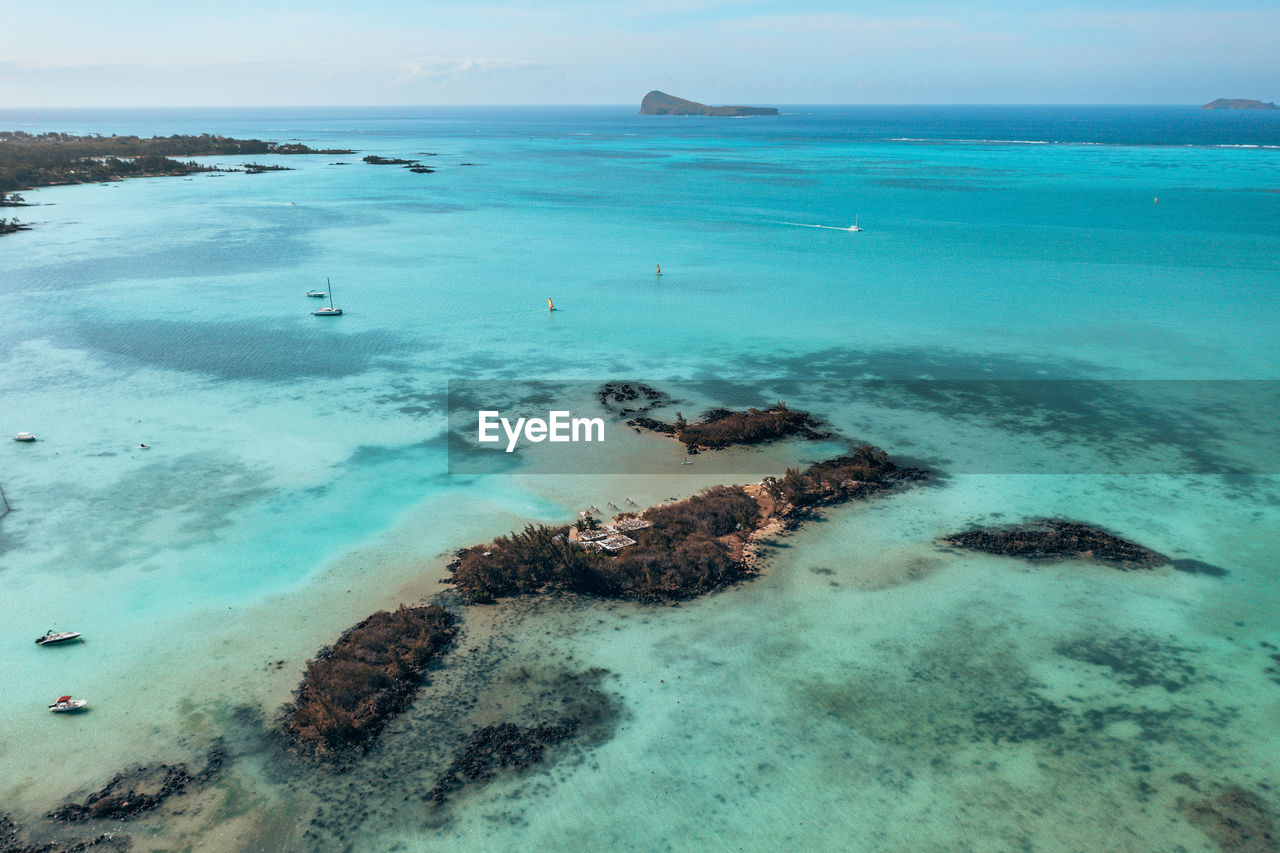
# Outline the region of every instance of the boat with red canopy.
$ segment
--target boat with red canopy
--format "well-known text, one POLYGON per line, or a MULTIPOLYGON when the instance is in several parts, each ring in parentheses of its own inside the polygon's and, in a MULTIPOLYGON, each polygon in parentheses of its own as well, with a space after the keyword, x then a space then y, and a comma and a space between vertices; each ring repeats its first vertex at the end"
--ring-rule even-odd
POLYGON ((83 708, 87 705, 87 700, 81 699, 75 699, 69 695, 59 697, 54 703, 48 705, 50 712, 66 712, 77 711, 83 708))

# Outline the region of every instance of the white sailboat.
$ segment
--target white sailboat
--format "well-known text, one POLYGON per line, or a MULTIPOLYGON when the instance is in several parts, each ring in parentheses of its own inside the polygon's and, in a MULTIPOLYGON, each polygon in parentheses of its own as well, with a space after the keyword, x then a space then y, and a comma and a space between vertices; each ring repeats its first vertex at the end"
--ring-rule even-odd
POLYGON ((327 277, 326 281, 328 290, 329 303, 328 307, 323 307, 310 313, 316 316, 340 316, 343 312, 341 308, 334 308, 333 302, 331 282, 327 277))
POLYGON ((859 232, 862 230, 858 224, 858 216, 859 215, 855 214, 855 224, 851 226, 847 229, 851 232, 859 232))

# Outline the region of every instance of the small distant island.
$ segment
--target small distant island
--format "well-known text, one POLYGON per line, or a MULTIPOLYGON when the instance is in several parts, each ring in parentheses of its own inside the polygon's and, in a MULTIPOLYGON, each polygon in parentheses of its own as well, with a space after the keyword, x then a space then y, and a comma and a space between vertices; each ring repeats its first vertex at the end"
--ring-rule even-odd
POLYGON ((293 167, 289 167, 278 165, 266 165, 258 163, 247 163, 243 165, 245 174, 258 174, 266 172, 279 171, 291 171, 293 167))
POLYGON ((1247 99, 1233 99, 1219 98, 1207 104, 1202 105, 1201 109, 1220 110, 1276 110, 1280 108, 1276 103, 1247 99))
POLYGON ((640 110, 640 115, 673 115, 736 116, 777 115, 779 110, 769 107, 727 106, 715 107, 669 95, 654 89, 643 98, 640 110))
POLYGON ((620 512, 609 525, 601 525, 588 510, 574 525, 529 524, 523 530, 459 551, 448 567, 448 582, 471 603, 490 603, 502 597, 556 591, 581 593, 602 598, 627 599, 651 603, 676 601, 708 593, 754 575, 758 541, 813 518, 819 508, 867 498, 930 477, 924 470, 896 465, 879 447, 862 446, 850 453, 750 485, 712 486, 685 500, 664 503, 639 512, 620 512))
MULTIPOLYGON (((373 165, 400 165, 412 172, 421 174, 426 173, 433 173, 435 169, 422 165, 420 161, 412 159, 396 158, 390 158, 377 155, 368 155, 362 158, 365 163, 373 165)), ((433 154, 428 154, 424 156, 437 156, 433 154)))

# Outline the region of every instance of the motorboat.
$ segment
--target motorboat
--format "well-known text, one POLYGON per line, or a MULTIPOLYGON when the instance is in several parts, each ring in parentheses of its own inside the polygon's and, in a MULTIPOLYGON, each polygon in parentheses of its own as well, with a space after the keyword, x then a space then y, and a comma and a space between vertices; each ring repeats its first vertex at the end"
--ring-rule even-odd
POLYGON ((312 291, 307 292, 306 296, 313 298, 323 298, 327 295, 325 291, 312 290, 312 291))
POLYGON ((81 699, 75 699, 68 695, 60 697, 53 703, 48 706, 50 712, 61 713, 79 711, 87 705, 87 700, 81 699))
POLYGON ((35 435, 29 432, 20 432, 14 436, 14 441, 25 442, 33 442, 37 440, 35 435))
POLYGON ((79 639, 83 636, 81 632, 55 632, 51 630, 44 635, 36 639, 35 643, 41 645, 49 645, 65 643, 79 639))

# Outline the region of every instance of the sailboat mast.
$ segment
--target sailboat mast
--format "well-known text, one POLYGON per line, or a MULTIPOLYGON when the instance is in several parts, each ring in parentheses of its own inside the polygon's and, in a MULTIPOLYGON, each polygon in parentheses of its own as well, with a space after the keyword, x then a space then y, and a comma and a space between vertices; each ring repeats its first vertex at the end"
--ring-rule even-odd
POLYGON ((331 281, 328 276, 326 279, 327 286, 327 290, 331 309, 333 308, 333 301, 332 294, 331 281))

